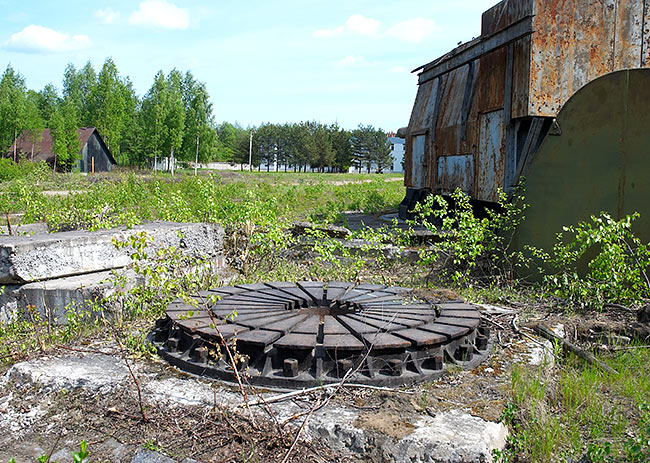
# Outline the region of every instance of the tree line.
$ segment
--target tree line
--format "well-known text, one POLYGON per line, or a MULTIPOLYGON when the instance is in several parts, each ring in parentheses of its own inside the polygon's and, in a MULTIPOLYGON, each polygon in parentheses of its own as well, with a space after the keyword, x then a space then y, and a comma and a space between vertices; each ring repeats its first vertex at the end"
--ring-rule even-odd
POLYGON ((50 128, 53 136, 53 149, 57 155, 59 169, 68 170, 76 164, 79 148, 76 130, 81 127, 97 127, 107 145, 120 165, 143 166, 149 167, 160 158, 168 158, 188 162, 197 160, 202 163, 216 161, 248 164, 250 155, 253 166, 270 169, 274 166, 287 170, 345 171, 351 166, 368 172, 372 170, 385 171, 392 165, 391 151, 384 131, 366 124, 350 131, 333 124, 323 124, 315 121, 242 127, 228 122, 216 123, 210 98, 205 83, 198 81, 190 71, 183 73, 174 68, 167 75, 158 70, 151 87, 141 98, 137 95, 128 76, 121 76, 113 60, 108 57, 98 73, 89 62, 80 69, 69 63, 64 72, 61 91, 51 83, 39 91, 27 89, 24 77, 9 64, 0 80, 0 153, 12 154, 10 148, 18 136, 26 130, 34 145, 43 129, 50 128))

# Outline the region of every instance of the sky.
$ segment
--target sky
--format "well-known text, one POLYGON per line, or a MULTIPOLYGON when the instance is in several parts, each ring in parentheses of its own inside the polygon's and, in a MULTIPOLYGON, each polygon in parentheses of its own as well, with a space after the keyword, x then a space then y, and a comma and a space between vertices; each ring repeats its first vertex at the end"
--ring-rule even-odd
POLYGON ((26 78, 27 87, 38 91, 50 82, 60 89, 64 70, 68 62, 81 69, 89 60, 98 71, 108 56, 114 60, 121 75, 130 77, 139 96, 143 96, 150 87, 158 69, 166 74, 173 68, 191 72, 195 78, 205 83, 212 99, 215 121, 238 122, 241 126, 314 120, 324 123, 337 123, 348 130, 367 123, 390 132, 407 125, 417 89, 417 76, 412 70, 446 53, 458 44, 480 35, 481 13, 495 4, 498 0, 348 0, 187 0, 103 1, 0 0, 0 65, 3 71, 9 63, 26 78))

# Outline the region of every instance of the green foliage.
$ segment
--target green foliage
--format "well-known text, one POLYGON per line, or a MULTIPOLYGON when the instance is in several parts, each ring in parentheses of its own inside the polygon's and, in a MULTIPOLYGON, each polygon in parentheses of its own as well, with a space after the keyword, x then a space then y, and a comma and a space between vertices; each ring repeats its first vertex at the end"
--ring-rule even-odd
POLYGON ((435 275, 445 284, 452 283, 458 286, 472 285, 476 283, 484 284, 488 281, 495 284, 511 282, 514 278, 514 269, 521 264, 523 258, 520 253, 510 250, 510 240, 517 226, 523 218, 524 205, 523 196, 519 193, 514 201, 508 201, 504 193, 500 194, 497 209, 486 209, 484 218, 477 215, 468 195, 458 189, 448 198, 430 195, 414 209, 417 216, 415 223, 423 225, 436 236, 435 242, 431 248, 421 253, 420 264, 430 269, 429 275, 435 275))
POLYGON ((79 160, 79 152, 81 148, 81 143, 78 132, 79 124, 78 115, 74 106, 71 102, 67 101, 55 111, 49 123, 52 135, 52 149, 55 155, 55 168, 65 172, 71 171, 77 164, 79 160))
POLYGON ((27 122, 26 105, 27 105, 25 79, 21 74, 13 69, 11 65, 8 65, 0 80, 0 152, 5 153, 9 148, 15 139, 25 127, 27 122))
POLYGON ((650 296, 650 281, 647 274, 647 269, 650 264, 650 247, 635 236, 632 230, 632 224, 640 215, 635 213, 616 222, 608 213, 602 213, 598 216, 592 216, 590 222, 581 222, 574 226, 564 227, 564 232, 559 234, 551 254, 531 247, 532 254, 551 267, 551 273, 544 277, 544 283, 547 290, 554 295, 566 300, 568 304, 581 307, 601 307, 605 303, 636 304, 650 296))
POLYGON ((49 172, 47 165, 43 162, 36 163, 24 162, 15 163, 11 160, 6 158, 0 158, 0 182, 5 182, 20 179, 28 179, 31 181, 38 181, 43 179, 49 172))

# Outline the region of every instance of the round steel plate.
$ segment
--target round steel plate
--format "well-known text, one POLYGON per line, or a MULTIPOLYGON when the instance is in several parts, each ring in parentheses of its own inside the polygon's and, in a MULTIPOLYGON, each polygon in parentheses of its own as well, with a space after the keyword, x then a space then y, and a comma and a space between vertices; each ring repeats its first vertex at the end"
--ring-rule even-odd
POLYGON ((340 381, 349 370, 354 371, 347 381, 355 383, 393 385, 406 384, 440 377, 447 362, 470 368, 484 359, 490 348, 489 329, 474 306, 460 301, 451 301, 434 305, 413 297, 411 289, 384 285, 302 281, 262 283, 219 288, 194 295, 192 301, 175 300, 168 306, 166 318, 158 321, 150 339, 164 358, 187 372, 234 382, 233 363, 224 352, 223 345, 235 346, 239 357, 235 363, 251 384, 270 387, 299 388, 340 381))

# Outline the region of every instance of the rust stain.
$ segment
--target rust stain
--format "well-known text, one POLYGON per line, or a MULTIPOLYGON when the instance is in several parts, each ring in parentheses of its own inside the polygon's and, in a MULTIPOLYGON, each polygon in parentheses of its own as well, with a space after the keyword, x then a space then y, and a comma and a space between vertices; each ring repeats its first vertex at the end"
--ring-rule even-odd
POLYGON ((412 169, 426 169, 426 177, 433 191, 442 191, 450 185, 464 183, 460 176, 463 169, 444 169, 448 160, 438 161, 444 156, 473 156, 474 198, 488 201, 496 199, 496 189, 504 186, 505 169, 513 170, 512 166, 507 166, 506 152, 515 149, 516 136, 507 139, 508 128, 534 117, 555 117, 568 100, 581 88, 598 77, 616 70, 642 66, 650 68, 650 0, 506 0, 496 5, 482 15, 482 36, 466 43, 422 67, 422 72, 433 69, 472 46, 528 17, 532 17, 532 33, 503 44, 474 58, 473 62, 458 67, 420 85, 409 125, 409 133, 422 133, 427 130, 427 157, 422 166, 411 166, 412 151, 411 140, 406 141, 405 168, 405 183, 412 185, 412 169), (503 120, 497 130, 493 120, 484 116, 498 111, 512 119, 503 120), (512 68, 508 69, 506 55, 508 46, 512 51, 512 68), (439 178, 438 166, 441 161, 443 175, 439 178), (506 89, 506 82, 511 82, 511 88, 506 89))

